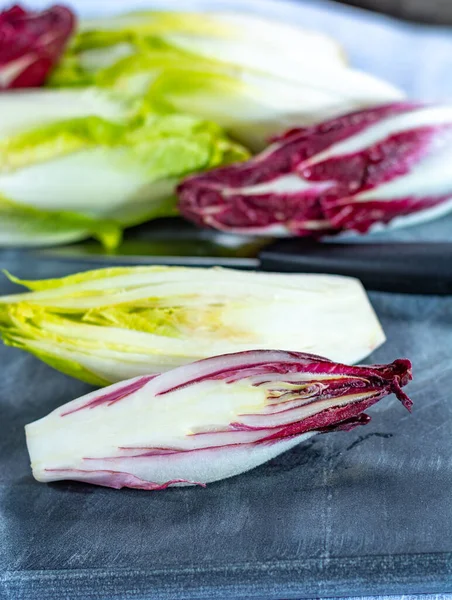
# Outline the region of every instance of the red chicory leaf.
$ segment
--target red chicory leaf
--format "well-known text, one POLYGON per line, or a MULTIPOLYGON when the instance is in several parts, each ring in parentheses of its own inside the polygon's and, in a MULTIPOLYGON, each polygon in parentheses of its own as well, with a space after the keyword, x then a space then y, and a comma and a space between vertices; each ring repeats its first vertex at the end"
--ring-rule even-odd
POLYGON ((72 11, 66 7, 58 5, 53 6, 41 12, 27 11, 18 5, 14 6, 0 13, 0 90, 35 87, 43 85, 52 68, 56 65, 60 58, 68 40, 75 28, 76 19, 72 11))
POLYGON ((275 138, 266 150, 245 163, 233 165, 186 178, 178 187, 180 212, 187 218, 198 224, 231 232, 280 236, 319 236, 351 230, 364 233, 379 225, 405 225, 434 218, 452 210, 452 180, 448 166, 452 158, 452 106, 432 106, 409 103, 395 103, 355 112, 309 127, 290 130, 275 138))

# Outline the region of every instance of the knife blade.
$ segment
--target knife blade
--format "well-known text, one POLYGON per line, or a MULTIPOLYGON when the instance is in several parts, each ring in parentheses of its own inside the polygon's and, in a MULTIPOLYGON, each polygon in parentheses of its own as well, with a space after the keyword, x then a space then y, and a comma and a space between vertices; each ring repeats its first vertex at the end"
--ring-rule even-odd
POLYGON ((452 295, 452 243, 321 243, 298 239, 289 239, 273 242, 258 251, 257 256, 246 255, 242 256, 194 256, 130 254, 113 255, 84 252, 84 246, 80 245, 59 249, 40 251, 40 254, 62 258, 109 264, 144 264, 207 267, 212 266, 292 273, 322 273, 349 276, 359 278, 367 290, 398 293, 421 294, 452 295))
POLYGON ((238 236, 215 231, 197 228, 179 219, 167 219, 129 231, 121 245, 115 253, 108 253, 96 242, 84 242, 67 246, 34 251, 38 256, 86 262, 99 265, 124 265, 145 264, 201 267, 218 266, 241 269, 301 273, 320 273, 350 276, 358 278, 368 290, 399 293, 452 295, 452 242, 392 242, 381 240, 377 242, 361 241, 336 241, 318 242, 302 238, 274 240, 266 238, 238 236))

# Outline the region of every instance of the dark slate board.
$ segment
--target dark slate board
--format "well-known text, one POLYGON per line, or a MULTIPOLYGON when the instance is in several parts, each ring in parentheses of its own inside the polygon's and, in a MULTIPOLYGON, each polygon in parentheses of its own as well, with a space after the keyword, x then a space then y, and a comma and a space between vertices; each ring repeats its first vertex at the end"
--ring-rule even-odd
MULTIPOLYGON (((30 474, 23 426, 62 404, 90 390, 89 386, 66 377, 19 350, 0 347, 0 599, 93 599, 97 600, 207 598, 236 598, 289 599, 305 597, 383 594, 439 593, 452 592, 452 355, 452 299, 397 296, 374 294, 371 298, 387 332, 388 342, 371 357, 372 362, 385 362, 404 355, 414 361, 415 380, 408 389, 416 405, 411 417, 393 397, 371 410, 372 424, 352 432, 322 435, 251 472, 207 487, 151 492, 128 490, 117 491, 68 482, 46 485, 35 482, 30 474)), ((0 266, 22 277, 51 277, 86 269, 88 264, 50 260, 37 262, 12 251, 0 254, 0 266)), ((0 293, 8 293, 16 287, 1 278, 0 293)))

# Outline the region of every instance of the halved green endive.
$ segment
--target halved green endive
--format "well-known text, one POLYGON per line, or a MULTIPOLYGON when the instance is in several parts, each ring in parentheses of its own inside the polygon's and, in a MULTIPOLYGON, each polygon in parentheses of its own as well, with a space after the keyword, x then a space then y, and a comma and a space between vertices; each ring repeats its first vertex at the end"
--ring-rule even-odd
POLYGON ((336 46, 328 39, 314 33, 307 34, 290 25, 269 22, 256 17, 222 13, 210 15, 150 12, 82 23, 81 28, 50 81, 50 85, 61 86, 94 84, 139 97, 147 94, 153 101, 168 109, 185 112, 217 122, 239 141, 255 151, 261 150, 272 136, 292 126, 304 126, 357 109, 402 99, 402 92, 385 82, 344 65, 336 46))
POLYGON ((185 115, 156 113, 145 101, 135 101, 110 91, 93 88, 67 90, 41 90, 5 93, 0 98, 0 246, 49 245, 77 240, 92 235, 98 238, 108 247, 114 247, 118 242, 123 227, 134 225, 159 216, 168 216, 176 213, 173 190, 180 178, 188 174, 246 158, 248 154, 245 149, 227 139, 220 127, 203 119, 185 115))
POLYGON ((360 281, 351 278, 322 275, 286 275, 271 273, 246 272, 217 268, 205 269, 170 267, 126 267, 95 270, 53 280, 29 281, 13 280, 29 288, 30 292, 0 297, 0 333, 5 343, 28 351, 63 372, 96 385, 101 385, 144 374, 157 373, 203 358, 224 353, 270 348, 317 353, 334 360, 354 363, 360 361, 385 340, 384 334, 360 281))

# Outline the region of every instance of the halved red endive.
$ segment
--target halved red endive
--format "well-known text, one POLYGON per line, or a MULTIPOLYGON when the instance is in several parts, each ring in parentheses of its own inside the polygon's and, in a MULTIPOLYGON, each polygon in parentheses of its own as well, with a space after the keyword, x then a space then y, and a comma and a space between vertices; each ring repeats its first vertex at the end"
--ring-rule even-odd
POLYGON ((42 482, 70 479, 116 488, 128 487, 151 490, 183 485, 202 485, 243 473, 271 459, 317 433, 351 429, 371 420, 364 410, 393 392, 409 411, 412 403, 402 389, 411 379, 411 363, 403 358, 386 365, 345 366, 311 354, 268 350, 261 350, 218 356, 186 365, 160 375, 143 376, 119 383, 72 401, 26 427, 27 441, 34 478, 42 482))
POLYGON ((452 159, 452 105, 422 105, 403 102, 382 105, 351 113, 312 126, 292 129, 280 135, 265 151, 246 162, 189 177, 178 187, 180 212, 187 218, 199 224, 230 232, 269 236, 319 236, 351 230, 362 233, 387 225, 400 226, 426 221, 452 211, 452 178, 449 166, 452 159))

